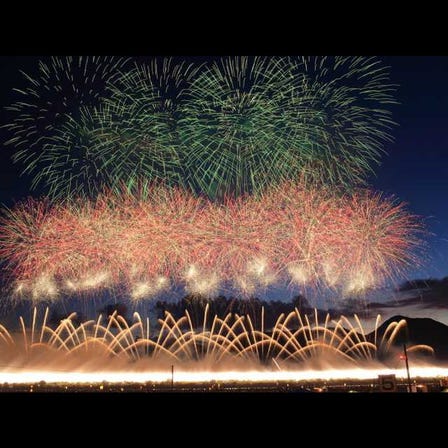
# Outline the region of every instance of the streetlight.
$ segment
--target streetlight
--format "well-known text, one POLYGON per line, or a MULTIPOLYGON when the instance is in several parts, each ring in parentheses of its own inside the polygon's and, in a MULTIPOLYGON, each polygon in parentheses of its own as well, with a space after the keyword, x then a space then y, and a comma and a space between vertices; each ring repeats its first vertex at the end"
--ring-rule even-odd
POLYGON ((407 350, 406 343, 403 343, 404 357, 401 359, 404 359, 406 364, 407 375, 408 385, 408 393, 412 392, 411 391, 411 380, 409 368, 408 355, 407 350))

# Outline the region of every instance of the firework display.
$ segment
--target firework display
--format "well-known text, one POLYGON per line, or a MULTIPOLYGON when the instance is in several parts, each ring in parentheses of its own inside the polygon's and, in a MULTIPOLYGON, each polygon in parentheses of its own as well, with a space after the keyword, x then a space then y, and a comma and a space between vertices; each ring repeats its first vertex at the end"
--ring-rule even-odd
POLYGON ((40 63, 37 76, 25 75, 26 88, 16 91, 21 98, 9 107, 11 121, 5 126, 12 135, 8 143, 18 148, 13 157, 33 178, 33 185, 47 192, 47 199, 23 201, 3 214, 0 233, 0 257, 17 295, 38 300, 89 293, 101 289, 119 291, 139 301, 181 284, 187 293, 210 295, 229 288, 247 296, 273 284, 350 294, 382 285, 416 260, 420 223, 405 211, 403 204, 360 187, 384 148, 393 124, 388 106, 394 102, 388 70, 377 57, 254 57, 236 56, 204 60, 183 58, 55 57, 40 63))
POLYGON ((389 106, 393 101, 393 88, 388 79, 388 69, 375 57, 227 57, 204 64, 178 61, 173 58, 157 58, 144 62, 112 57, 67 57, 41 62, 36 76, 24 75, 27 86, 17 91, 19 99, 9 107, 12 120, 4 126, 12 133, 8 143, 18 147, 12 158, 24 165, 24 172, 33 176, 33 186, 43 189, 54 199, 76 196, 93 197, 104 189, 117 188, 123 184, 130 186, 143 179, 149 183, 162 180, 168 185, 175 185, 208 195, 212 199, 261 192, 268 186, 300 176, 308 182, 350 186, 362 182, 378 160, 392 124, 389 106))
MULTIPOLYGON (((134 312, 133 322, 129 322, 115 312, 106 319, 101 314, 98 319, 80 323, 74 322, 75 312, 52 328, 48 321, 49 309, 40 319, 35 307, 31 324, 27 326, 24 319, 20 317, 21 334, 22 338, 13 336, 5 327, 0 325, 0 348, 16 347, 13 353, 24 351, 28 356, 28 362, 33 361, 33 350, 40 354, 49 353, 55 362, 62 358, 65 362, 76 361, 86 362, 90 353, 93 359, 103 356, 135 361, 140 360, 154 363, 162 361, 195 362, 207 360, 212 366, 229 360, 257 364, 262 362, 289 363, 294 364, 311 362, 321 359, 332 360, 340 366, 364 365, 379 358, 384 358, 394 352, 394 342, 406 329, 406 320, 391 323, 380 333, 381 317, 377 317, 373 333, 367 333, 356 315, 351 319, 345 316, 333 321, 328 313, 324 319, 319 319, 317 311, 311 316, 301 314, 297 309, 287 315, 280 315, 272 331, 265 332, 262 320, 260 329, 249 315, 228 314, 222 318, 212 315, 206 307, 199 322, 194 323, 188 312, 177 320, 168 311, 155 328, 151 328, 150 322, 134 312)), ((434 355, 434 350, 426 345, 409 346, 408 351, 434 355)), ((3 350, 3 356, 8 355, 8 350, 3 350)))
POLYGON ((243 293, 250 294, 275 282, 286 281, 292 286, 297 285, 328 288, 339 288, 351 292, 380 285, 411 263, 415 263, 415 250, 418 246, 419 221, 406 212, 403 205, 373 192, 362 190, 343 195, 335 195, 326 189, 305 187, 299 183, 288 182, 265 191, 264 196, 248 196, 225 199, 223 203, 217 203, 180 190, 158 185, 134 195, 128 192, 103 194, 94 201, 83 200, 56 204, 31 199, 8 211, 1 223, 0 240, 0 256, 7 261, 6 267, 15 284, 16 292, 37 300, 74 294, 123 285, 128 295, 137 300, 148 298, 173 284, 183 284, 189 292, 212 295, 221 287, 229 285, 243 293))
MULTIPOLYGON (((26 82, 23 88, 15 89, 18 99, 6 108, 12 118, 3 126, 12 133, 7 143, 15 146, 17 150, 13 155, 13 161, 24 163, 23 173, 33 174, 33 186, 43 183, 49 187, 60 179, 51 171, 56 171, 56 167, 62 172, 74 161, 79 164, 84 163, 93 163, 88 156, 88 152, 81 142, 85 142, 86 124, 94 113, 95 108, 99 107, 107 93, 108 87, 128 64, 128 59, 102 56, 86 57, 53 57, 40 61, 37 71, 33 76, 22 72, 26 82), (67 139, 66 131, 76 131, 78 140, 72 142, 67 161, 61 164, 61 160, 53 160, 52 155, 67 139), (47 172, 51 177, 46 180, 47 172)), ((72 172, 66 172, 67 178, 77 177, 72 172)))
MULTIPOLYGON (((194 383, 215 382, 207 389, 220 388, 222 379, 233 392, 245 382, 249 390, 279 390, 302 378, 330 378, 341 381, 373 378, 380 374, 378 389, 391 391, 384 381, 387 366, 396 369, 398 353, 406 365, 407 391, 411 391, 409 358, 422 375, 446 375, 447 368, 423 365, 444 359, 445 350, 435 337, 445 333, 439 322, 429 323, 396 316, 382 323, 380 314, 373 322, 370 312, 348 318, 340 313, 379 295, 421 262, 423 223, 398 200, 369 188, 368 181, 392 138, 395 85, 389 80, 389 70, 378 57, 331 56, 122 57, 104 56, 65 56, 42 58, 33 70, 29 65, 14 90, 15 99, 7 108, 5 151, 10 149, 35 194, 0 209, 0 307, 5 319, 0 325, 0 391, 22 390, 29 382, 29 391, 59 389, 79 391, 110 380, 107 390, 134 390, 147 388, 175 391, 175 374, 180 390, 189 391, 194 383), (312 307, 332 303, 326 310, 312 309, 307 299, 316 299, 312 307), (288 294, 295 297, 290 304, 282 301, 288 294)), ((400 309, 416 300, 397 299, 400 309)), ((409 282, 395 294, 408 293, 409 282)), ((377 308, 390 305, 378 299, 377 308)))
POLYGON ((392 124, 387 105, 393 102, 387 71, 376 58, 328 57, 295 57, 281 58, 233 57, 218 61, 205 69, 193 80, 180 123, 181 136, 187 145, 188 178, 197 188, 214 196, 223 192, 237 194, 260 191, 267 185, 296 177, 298 172, 310 182, 340 185, 349 185, 361 181, 379 156, 383 143, 389 139, 388 131, 392 124))

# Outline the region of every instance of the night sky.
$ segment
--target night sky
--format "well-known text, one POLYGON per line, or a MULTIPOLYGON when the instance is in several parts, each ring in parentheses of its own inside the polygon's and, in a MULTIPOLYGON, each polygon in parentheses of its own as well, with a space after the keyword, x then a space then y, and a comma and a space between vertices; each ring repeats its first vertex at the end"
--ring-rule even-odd
MULTIPOLYGON (((386 146, 381 166, 376 169, 376 176, 371 177, 370 184, 376 189, 395 196, 408 203, 408 207, 411 212, 423 217, 429 234, 425 238, 428 244, 426 260, 422 260, 422 267, 412 269, 408 273, 408 278, 444 277, 448 275, 448 211, 446 200, 448 189, 448 57, 443 57, 387 56, 382 59, 391 67, 391 80, 398 85, 397 98, 400 104, 393 107, 394 119, 399 125, 392 131, 396 141, 386 146)), ((13 148, 3 146, 5 136, 0 129, 0 140, 2 147, 0 154, 0 203, 9 206, 29 193, 30 178, 19 177, 21 166, 12 164, 10 158, 13 148)), ((0 124, 5 124, 8 120, 8 112, 3 110, 15 97, 10 90, 22 84, 20 69, 32 72, 37 63, 38 58, 16 57, 0 57, 0 124)))
POLYGON ((397 99, 401 103, 394 108, 394 118, 399 126, 392 132, 396 140, 386 148, 387 155, 383 157, 381 166, 376 170, 376 176, 370 181, 374 188, 394 195, 408 203, 410 211, 423 217, 428 232, 433 233, 425 238, 428 244, 427 253, 427 260, 423 260, 423 267, 409 271, 409 277, 443 277, 448 275, 448 210, 447 205, 448 181, 448 57, 389 57, 382 58, 391 66, 391 79, 399 85, 397 99))

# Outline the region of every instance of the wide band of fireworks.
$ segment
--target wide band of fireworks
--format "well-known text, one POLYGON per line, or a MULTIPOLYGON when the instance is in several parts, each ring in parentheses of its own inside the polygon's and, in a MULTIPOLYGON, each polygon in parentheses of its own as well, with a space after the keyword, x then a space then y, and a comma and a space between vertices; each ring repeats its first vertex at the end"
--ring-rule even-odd
MULTIPOLYGON (((28 366, 41 367, 43 358, 45 368, 49 368, 49 362, 60 363, 63 359, 65 367, 78 367, 90 360, 104 360, 108 358, 110 364, 121 359, 125 367, 129 361, 147 361, 153 368, 161 367, 164 361, 170 363, 174 361, 184 363, 206 361, 209 367, 223 365, 230 360, 235 368, 239 360, 245 368, 263 363, 277 368, 306 363, 325 360, 327 366, 334 362, 337 366, 363 365, 388 358, 396 352, 397 341, 407 329, 406 320, 391 322, 387 326, 381 325, 381 319, 378 314, 373 332, 367 333, 356 315, 351 318, 342 315, 335 321, 327 314, 324 319, 319 318, 317 310, 310 316, 302 314, 297 309, 286 315, 281 313, 272 329, 265 328, 263 310, 260 316, 241 315, 230 313, 221 317, 211 314, 207 307, 196 319, 187 311, 178 319, 167 312, 154 328, 149 321, 135 312, 131 322, 115 312, 107 318, 101 315, 95 320, 77 323, 74 312, 55 326, 48 322, 49 308, 40 317, 35 308, 28 326, 20 316, 21 332, 10 332, 0 324, 0 361, 10 363, 10 355, 16 360, 18 352, 27 360, 28 366)), ((428 345, 413 345, 408 347, 408 352, 423 355, 434 355, 434 350, 428 345)))
POLYGON ((188 292, 210 295, 227 286, 246 294, 253 294, 256 290, 280 282, 317 288, 341 288, 348 293, 380 285, 413 263, 420 227, 417 219, 406 212, 402 204, 367 190, 358 190, 349 195, 337 195, 321 188, 305 188, 301 183, 284 183, 279 187, 269 189, 262 195, 227 199, 219 203, 176 189, 154 186, 149 190, 138 194, 116 193, 103 194, 94 201, 81 200, 55 204, 33 199, 19 203, 2 218, 0 234, 0 257, 6 260, 6 268, 17 292, 36 300, 94 292, 104 288, 118 288, 136 300, 149 298, 174 284, 184 286, 188 292))

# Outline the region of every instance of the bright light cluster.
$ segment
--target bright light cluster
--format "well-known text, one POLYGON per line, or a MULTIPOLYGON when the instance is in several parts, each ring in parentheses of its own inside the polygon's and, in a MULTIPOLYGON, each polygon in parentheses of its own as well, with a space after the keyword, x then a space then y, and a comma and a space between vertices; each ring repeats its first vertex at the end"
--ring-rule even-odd
MULTIPOLYGON (((242 371, 238 370, 222 371, 175 371, 175 384, 182 383, 225 382, 249 383, 258 382, 293 382, 319 380, 327 381, 338 380, 377 380, 378 375, 394 374, 399 378, 406 378, 406 369, 373 368, 358 368, 354 369, 299 370, 274 371, 262 370, 242 371)), ((156 372, 152 371, 146 372, 119 371, 85 372, 68 372, 36 370, 16 371, 0 372, 0 382, 13 384, 36 383, 43 381, 50 383, 85 384, 118 383, 171 383, 171 373, 164 371, 156 372)), ((443 378, 448 376, 448 369, 443 367, 419 367, 412 370, 413 374, 420 378, 431 378, 438 377, 443 378)))

